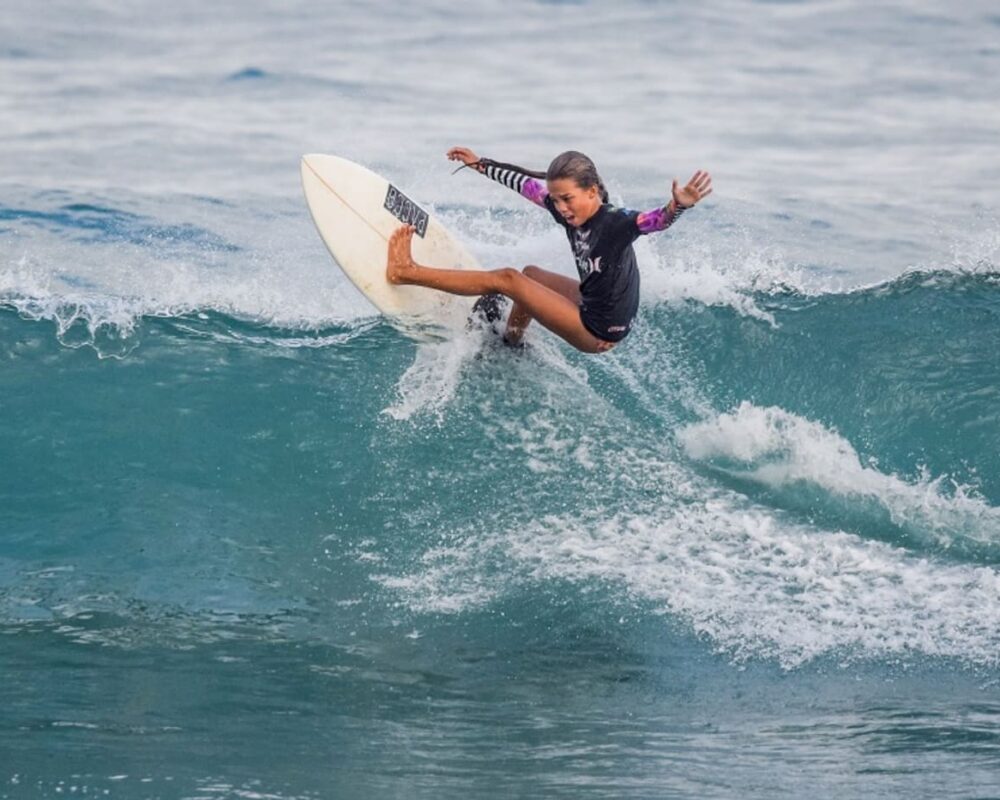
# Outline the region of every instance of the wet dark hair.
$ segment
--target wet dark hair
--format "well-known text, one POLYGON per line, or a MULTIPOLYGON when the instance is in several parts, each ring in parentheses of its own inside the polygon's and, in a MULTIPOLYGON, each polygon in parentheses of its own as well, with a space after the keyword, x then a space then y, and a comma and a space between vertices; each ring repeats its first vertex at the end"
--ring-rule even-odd
POLYGON ((545 175, 546 180, 570 179, 583 189, 587 189, 593 186, 597 186, 603 203, 609 203, 608 193, 598 173, 594 162, 586 155, 577 151, 566 151, 557 156, 550 164, 545 175))
POLYGON ((598 173, 594 162, 586 155, 577 151, 566 151, 557 156, 550 164, 546 172, 525 169, 516 165, 494 161, 490 159, 482 159, 483 164, 487 162, 497 167, 511 169, 538 179, 549 180, 570 179, 583 189, 587 189, 593 186, 597 186, 603 203, 609 203, 608 193, 598 173))

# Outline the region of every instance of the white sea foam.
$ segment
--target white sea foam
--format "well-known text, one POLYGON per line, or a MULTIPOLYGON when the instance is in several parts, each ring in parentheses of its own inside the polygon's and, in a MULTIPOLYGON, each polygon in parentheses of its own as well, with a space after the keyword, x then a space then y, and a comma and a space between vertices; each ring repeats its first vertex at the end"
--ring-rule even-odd
MULTIPOLYGON (((233 250, 154 238, 146 241, 76 241, 81 230, 23 228, 0 254, 0 303, 12 306, 28 318, 54 320, 61 340, 68 344, 92 343, 101 336, 124 339, 131 334, 138 319, 144 316, 176 316, 198 311, 216 311, 283 327, 314 329, 372 316, 374 308, 331 263, 328 255, 306 219, 297 219, 290 227, 302 233, 280 247, 270 241, 270 234, 252 227, 232 233, 240 242, 233 250), (66 336, 71 327, 81 336, 66 336)), ((214 224, 223 231, 236 224, 231 210, 220 207, 214 224)), ((148 213, 175 213, 155 205, 148 213)), ((152 230, 158 223, 147 221, 152 230)))
POLYGON ((435 414, 440 421, 444 409, 454 396, 461 379, 463 370, 468 362, 482 347, 484 332, 473 330, 463 333, 457 333, 452 339, 436 342, 426 342, 417 346, 413 362, 404 372, 397 383, 397 401, 385 409, 384 413, 396 420, 407 420, 418 414, 435 414))
MULTIPOLYGON (((504 463, 528 476, 520 502, 507 517, 487 523, 467 522, 424 550, 417 563, 392 570, 383 565, 372 577, 419 613, 459 613, 488 606, 506 596, 533 592, 559 578, 587 590, 596 585, 614 587, 624 601, 672 616, 734 659, 768 658, 790 668, 822 656, 869 659, 941 656, 994 665, 1000 648, 1000 576, 994 566, 949 562, 849 532, 804 524, 690 471, 668 442, 631 440, 614 407, 583 386, 549 399, 545 413, 490 422, 496 444, 504 443, 504 463), (572 512, 536 513, 532 495, 572 477, 572 512), (587 424, 574 425, 571 407, 588 404, 587 424)), ((854 449, 837 433, 777 409, 761 409, 749 404, 684 429, 679 436, 691 459, 725 461, 726 468, 777 487, 806 480, 833 494, 874 499, 900 523, 943 540, 958 527, 996 522, 996 512, 977 498, 961 493, 945 494, 939 480, 910 483, 862 464, 854 449)))
POLYGON ((472 360, 480 356, 507 364, 511 370, 527 369, 537 378, 539 372, 549 377, 557 376, 556 381, 544 380, 539 384, 542 391, 565 391, 568 384, 587 384, 587 372, 570 364, 566 358, 563 345, 550 333, 534 326, 528 330, 525 339, 530 349, 525 353, 502 348, 493 329, 476 326, 469 328, 462 325, 443 332, 444 340, 422 342, 417 345, 413 361, 396 382, 396 401, 382 411, 392 418, 401 421, 429 415, 441 422, 461 385, 464 373, 472 360))
POLYGON ((675 508, 660 515, 638 517, 622 514, 585 523, 564 518, 546 520, 508 546, 519 560, 532 565, 537 577, 564 577, 576 580, 615 579, 634 595, 686 620, 695 629, 735 655, 775 657, 788 667, 825 653, 842 651, 869 657, 914 653, 953 656, 986 662, 995 661, 1000 637, 1000 579, 993 568, 943 565, 845 533, 824 533, 792 525, 761 509, 742 508, 721 499, 675 508))
POLYGON ((560 579, 582 584, 616 585, 632 601, 677 618, 735 659, 774 658, 788 668, 829 653, 846 658, 910 657, 915 655, 955 657, 976 663, 995 664, 1000 638, 1000 577, 991 567, 943 564, 847 533, 818 531, 775 517, 772 512, 718 494, 710 500, 664 497, 663 507, 652 513, 554 515, 494 532, 478 530, 454 534, 446 544, 427 550, 414 571, 397 575, 379 574, 376 579, 399 593, 417 612, 454 613, 488 605, 504 594, 560 579))
POLYGON ((771 255, 751 250, 741 251, 728 248, 730 252, 713 252, 719 247, 718 242, 714 247, 705 240, 696 237, 678 242, 656 243, 646 240, 636 241, 637 256, 642 260, 643 302, 648 305, 664 302, 694 301, 709 306, 729 306, 741 315, 761 320, 771 324, 775 322, 773 315, 759 307, 751 295, 751 291, 771 282, 770 276, 780 274, 786 282, 794 279, 790 274, 780 273, 776 264, 770 261, 771 255))
POLYGON ((679 430, 678 438, 688 455, 695 460, 712 462, 727 472, 773 488, 810 484, 832 495, 850 500, 862 498, 874 501, 888 512, 893 522, 944 547, 969 542, 985 545, 1000 545, 1000 510, 989 505, 968 487, 951 484, 942 476, 935 478, 926 475, 914 483, 864 464, 851 444, 835 431, 776 407, 761 408, 745 401, 730 413, 721 414, 679 430))

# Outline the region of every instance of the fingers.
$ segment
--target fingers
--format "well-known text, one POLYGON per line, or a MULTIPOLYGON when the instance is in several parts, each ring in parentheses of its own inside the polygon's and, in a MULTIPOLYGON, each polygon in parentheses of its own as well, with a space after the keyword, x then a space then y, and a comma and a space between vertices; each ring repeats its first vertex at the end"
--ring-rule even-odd
POLYGON ((702 195, 707 194, 711 189, 711 175, 706 171, 702 170, 698 170, 688 183, 687 188, 695 189, 702 195))
POLYGON ((699 202, 712 192, 711 177, 707 171, 702 170, 698 170, 692 177, 684 188, 683 192, 692 204, 699 202))
POLYGON ((446 155, 449 160, 460 160, 467 164, 477 161, 478 158, 473 151, 466 147, 456 146, 448 150, 446 155))

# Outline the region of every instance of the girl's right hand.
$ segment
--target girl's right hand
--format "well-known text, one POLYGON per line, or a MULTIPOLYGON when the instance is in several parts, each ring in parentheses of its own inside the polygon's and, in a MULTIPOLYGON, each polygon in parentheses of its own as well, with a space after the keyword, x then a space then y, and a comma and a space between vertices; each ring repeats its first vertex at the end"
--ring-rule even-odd
POLYGON ((448 160, 461 161, 467 166, 471 166, 477 163, 480 159, 471 149, 463 147, 453 147, 446 153, 448 160))

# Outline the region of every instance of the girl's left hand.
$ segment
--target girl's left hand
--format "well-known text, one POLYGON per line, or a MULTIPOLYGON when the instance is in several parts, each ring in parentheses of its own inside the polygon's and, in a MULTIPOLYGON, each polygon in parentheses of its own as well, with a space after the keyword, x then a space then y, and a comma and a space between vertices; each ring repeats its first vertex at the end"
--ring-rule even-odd
POLYGON ((679 187, 677 179, 673 180, 672 193, 675 206, 681 208, 689 208, 695 205, 702 199, 712 192, 711 177, 707 171, 698 170, 684 187, 679 187))

